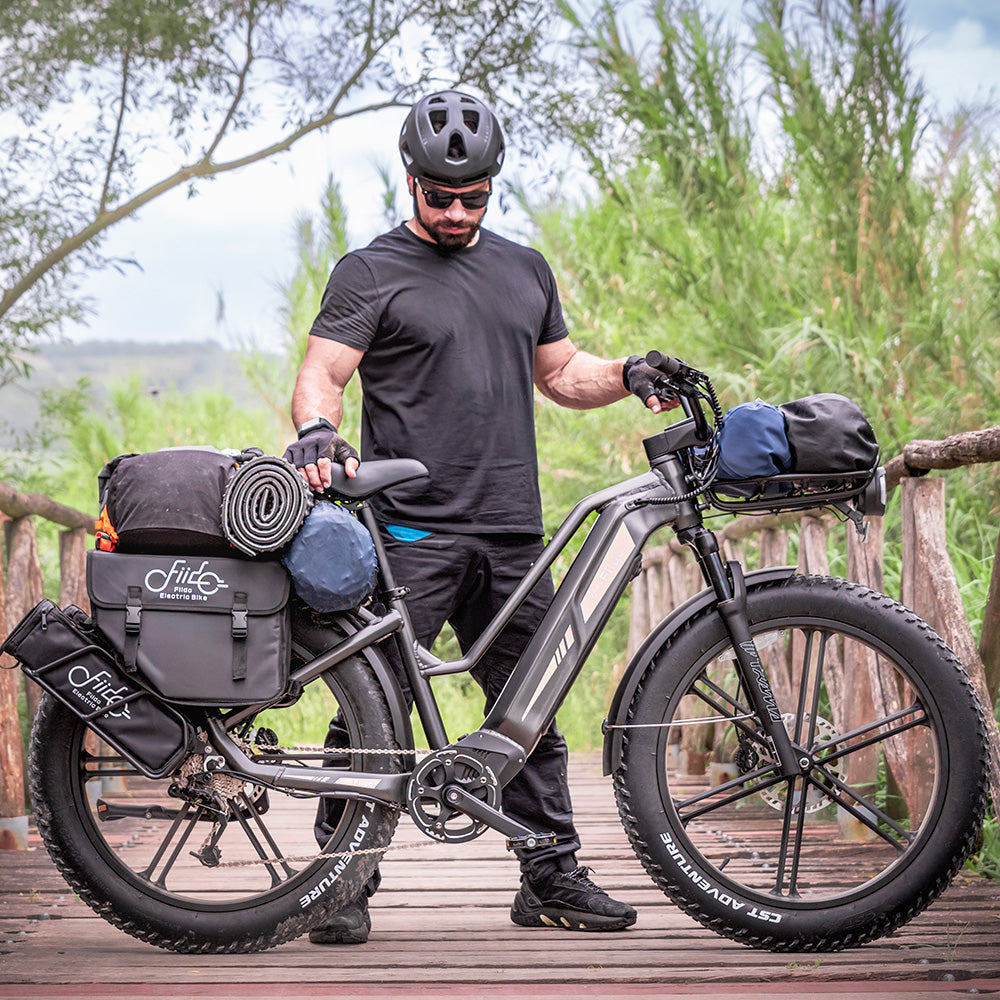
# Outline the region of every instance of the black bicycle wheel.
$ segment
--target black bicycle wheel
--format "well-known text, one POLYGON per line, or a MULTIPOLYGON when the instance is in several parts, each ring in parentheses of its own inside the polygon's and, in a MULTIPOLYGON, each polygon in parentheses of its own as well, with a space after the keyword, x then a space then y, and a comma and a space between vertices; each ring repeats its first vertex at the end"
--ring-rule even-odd
MULTIPOLYGON (((315 858, 320 850, 314 831, 318 799, 284 794, 225 776, 205 773, 201 754, 194 754, 168 778, 154 782, 98 742, 74 714, 49 696, 44 696, 33 725, 29 768, 31 793, 39 828, 49 853, 73 889, 103 917, 127 933, 165 949, 193 953, 262 951, 298 936, 358 894, 377 865, 381 853, 336 854, 388 847, 397 819, 397 810, 370 802, 347 802, 323 848, 331 857, 315 858)), ((396 749, 387 704, 368 665, 356 657, 337 666, 307 690, 315 747, 284 748, 282 732, 291 730, 290 715, 304 716, 303 703, 266 712, 245 739, 249 753, 292 767, 323 764, 347 770, 393 772, 401 769, 399 753, 322 754, 328 720, 338 710, 352 748, 371 751, 396 749)))
POLYGON ((709 609, 667 640, 649 665, 630 706, 615 786, 620 812, 635 852, 661 889, 689 914, 718 933, 756 947, 778 950, 830 950, 863 943, 892 931, 920 912, 947 886, 974 846, 985 808, 987 771, 985 728, 978 701, 960 664, 930 627, 893 600, 856 585, 826 578, 795 577, 749 593, 751 632, 770 677, 775 703, 800 760, 801 772, 783 779, 749 702, 721 618, 709 609))

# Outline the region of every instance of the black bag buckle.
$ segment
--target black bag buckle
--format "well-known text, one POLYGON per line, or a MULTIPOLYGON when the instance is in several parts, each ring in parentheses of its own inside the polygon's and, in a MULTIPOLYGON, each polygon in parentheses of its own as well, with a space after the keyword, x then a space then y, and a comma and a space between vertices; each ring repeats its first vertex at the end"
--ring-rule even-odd
POLYGON ((248 635, 248 596, 246 592, 238 591, 234 594, 232 612, 232 637, 236 640, 246 640, 248 635))
POLYGON ((236 639, 246 639, 248 634, 248 612, 246 608, 240 609, 234 608, 232 612, 232 636, 236 639))
POLYGON ((127 600, 125 608, 125 632, 133 634, 140 632, 142 607, 141 602, 141 590, 136 587, 129 587, 127 600))

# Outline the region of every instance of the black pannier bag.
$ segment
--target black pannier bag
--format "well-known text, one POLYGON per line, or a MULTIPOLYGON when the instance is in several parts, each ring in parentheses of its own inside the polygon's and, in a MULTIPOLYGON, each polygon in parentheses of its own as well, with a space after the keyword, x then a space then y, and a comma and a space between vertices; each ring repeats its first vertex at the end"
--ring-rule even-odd
POLYGON ((96 625, 120 656, 126 672, 138 671, 146 683, 167 700, 193 705, 236 706, 273 700, 281 695, 287 682, 290 658, 289 575, 278 561, 259 562, 199 555, 143 555, 89 551, 87 565, 87 584, 96 625))
POLYGON ((113 655, 102 646, 86 613, 72 605, 63 610, 44 599, 21 620, 0 649, 20 661, 24 673, 76 713, 91 729, 149 776, 157 779, 172 772, 182 759, 194 733, 185 719, 125 673, 113 655))
POLYGON ((120 455, 107 464, 98 477, 101 509, 117 536, 117 550, 121 552, 208 554, 225 555, 234 553, 224 532, 222 521, 222 499, 228 481, 242 457, 207 447, 176 447, 142 454, 120 455))

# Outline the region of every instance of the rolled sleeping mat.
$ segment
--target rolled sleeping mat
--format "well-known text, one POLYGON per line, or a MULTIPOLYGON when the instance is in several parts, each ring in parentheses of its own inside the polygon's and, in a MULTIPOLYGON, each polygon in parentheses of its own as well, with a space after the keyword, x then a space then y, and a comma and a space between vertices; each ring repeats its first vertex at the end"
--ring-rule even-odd
POLYGON ((289 543, 298 531, 314 503, 314 499, 304 479, 290 463, 278 457, 262 455, 243 463, 229 479, 223 496, 222 523, 225 536, 235 548, 250 556, 279 550, 289 543))

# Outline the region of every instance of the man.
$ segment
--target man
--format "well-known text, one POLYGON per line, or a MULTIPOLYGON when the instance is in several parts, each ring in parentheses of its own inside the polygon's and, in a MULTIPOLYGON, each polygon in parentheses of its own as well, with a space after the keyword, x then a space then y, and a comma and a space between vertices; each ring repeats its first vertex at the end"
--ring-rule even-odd
MULTIPOLYGON (((330 485, 331 460, 343 464, 349 477, 356 474, 358 454, 338 433, 344 388, 357 369, 364 391, 360 450, 364 458, 416 457, 429 468, 429 479, 394 489, 374 500, 396 582, 409 588, 407 603, 418 639, 428 648, 447 620, 466 651, 520 581, 543 548, 531 385, 561 405, 581 409, 607 405, 634 391, 655 412, 678 405, 653 394, 652 370, 636 357, 606 361, 576 349, 569 339, 551 270, 539 253, 480 228, 505 151, 500 125, 488 107, 470 95, 445 90, 415 103, 404 122, 399 143, 413 205, 413 218, 340 261, 332 272, 293 393, 292 416, 300 439, 285 453, 315 490, 330 485)), ((635 923, 635 909, 607 896, 575 861, 579 846, 566 778, 567 745, 553 722, 520 772, 503 790, 504 811, 533 830, 556 833, 557 844, 518 853, 523 877, 510 914, 516 924, 616 931, 635 923)), ((550 602, 553 585, 547 577, 472 672, 491 706, 550 602)), ((356 943, 368 939, 367 894, 309 935, 315 943, 356 943)))

